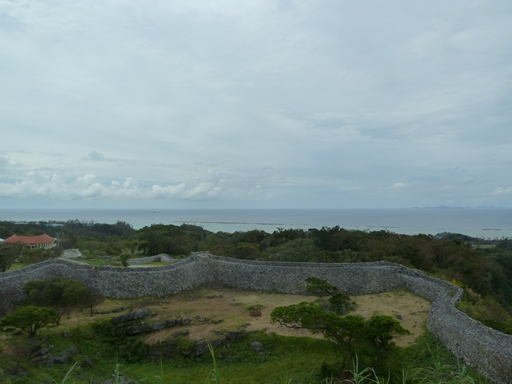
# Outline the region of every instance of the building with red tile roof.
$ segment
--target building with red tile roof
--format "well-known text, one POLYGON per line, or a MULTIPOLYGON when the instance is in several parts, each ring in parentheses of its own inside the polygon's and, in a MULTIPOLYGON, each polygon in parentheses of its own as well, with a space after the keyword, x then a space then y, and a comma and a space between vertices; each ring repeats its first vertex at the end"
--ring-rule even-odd
POLYGON ((42 248, 46 249, 53 248, 56 244, 56 239, 46 234, 35 236, 28 236, 14 235, 4 240, 4 243, 17 243, 19 242, 24 244, 25 248, 31 249, 42 248))

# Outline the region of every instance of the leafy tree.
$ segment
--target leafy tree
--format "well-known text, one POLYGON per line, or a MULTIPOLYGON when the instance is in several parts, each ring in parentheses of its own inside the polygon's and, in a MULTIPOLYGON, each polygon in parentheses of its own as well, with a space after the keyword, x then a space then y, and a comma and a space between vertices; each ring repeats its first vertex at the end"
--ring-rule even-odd
POLYGON ((315 277, 310 277, 306 279, 307 284, 306 291, 309 293, 319 296, 330 296, 335 294, 339 292, 338 288, 332 284, 328 283, 326 280, 315 277))
POLYGON ((22 255, 20 259, 24 264, 32 264, 40 262, 56 257, 56 253, 57 247, 53 248, 49 249, 38 248, 34 249, 25 249, 22 251, 22 255))
POLYGON ((25 283, 23 287, 23 290, 27 296, 27 302, 33 305, 44 306, 62 306, 66 307, 73 306, 81 306, 88 289, 85 283, 64 277, 54 277, 46 280, 32 280, 25 283))
POLYGON ((502 239, 496 244, 496 248, 507 251, 512 251, 512 239, 502 239))
POLYGON ((339 291, 337 287, 327 282, 326 280, 314 277, 311 277, 306 279, 307 284, 306 291, 321 297, 326 296, 331 296, 326 300, 318 300, 314 303, 319 304, 322 310, 335 313, 339 315, 344 315, 354 308, 355 304, 351 300, 349 296, 339 291))
POLYGON ((272 236, 266 232, 262 230, 258 230, 254 229, 246 232, 236 232, 232 235, 236 244, 243 243, 254 244, 258 244, 262 250, 265 250, 267 244, 267 240, 272 236))
POLYGON ((397 320, 389 316, 381 315, 373 315, 370 319, 366 321, 360 316, 351 315, 342 317, 333 312, 327 312, 314 303, 302 302, 301 303, 284 307, 276 307, 271 314, 271 322, 276 322, 287 327, 306 329, 315 334, 322 333, 325 338, 334 342, 349 352, 353 352, 354 342, 360 342, 369 341, 376 347, 381 350, 390 348, 392 338, 396 335, 408 334, 408 331, 403 328, 397 320))
POLYGON ((23 243, 7 243, 3 242, 5 243, 0 243, 0 269, 2 273, 8 270, 17 257, 19 257, 23 248, 23 243))
POLYGON ((350 231, 336 226, 331 228, 327 227, 322 227, 322 229, 309 229, 310 233, 318 247, 325 250, 332 251, 337 251, 345 249, 352 249, 357 251, 360 245, 359 240, 362 235, 357 231, 350 231))
POLYGON ((339 292, 332 295, 328 300, 329 307, 326 309, 340 315, 344 315, 355 308, 355 303, 351 301, 350 297, 342 292, 339 292))
POLYGON ((273 242, 277 243, 274 246, 268 247, 265 251, 272 260, 302 262, 319 261, 319 255, 321 252, 312 239, 305 237, 299 237, 288 241, 286 238, 279 237, 273 242))
POLYGON ((321 333, 327 339, 339 346, 343 353, 344 364, 354 357, 356 352, 362 352, 365 360, 369 365, 380 366, 393 350, 392 338, 397 335, 410 333, 403 328, 397 320, 391 317, 382 315, 375 315, 367 320, 360 316, 349 315, 343 316, 354 307, 349 297, 341 292, 333 285, 322 279, 313 277, 306 280, 308 282, 307 291, 322 295, 331 294, 328 300, 320 299, 314 302, 304 302, 284 307, 276 307, 271 313, 271 321, 287 327, 306 329, 314 334, 321 333))
POLYGON ((173 225, 156 224, 149 227, 145 227, 138 231, 138 235, 140 243, 139 249, 148 255, 155 255, 161 253, 165 253, 171 255, 175 255, 188 254, 196 249, 197 245, 194 240, 195 234, 191 237, 187 236, 187 227, 180 227, 173 225))
POLYGON ((124 253, 120 255, 119 258, 123 266, 124 267, 128 267, 129 264, 128 261, 130 259, 131 255, 127 253, 124 253))
POLYGON ((255 260, 259 258, 262 255, 260 245, 253 243, 246 243, 242 242, 237 244, 237 245, 229 248, 223 252, 224 256, 232 257, 240 259, 255 260))
POLYGON ((88 292, 88 288, 86 284, 80 281, 69 279, 65 280, 64 290, 62 294, 60 304, 66 307, 84 307, 84 300, 88 292))
POLYGON ((303 239, 308 237, 308 232, 301 229, 289 229, 279 228, 273 232, 270 242, 270 246, 276 246, 298 239, 303 239))
POLYGON ((97 289, 93 287, 88 287, 86 292, 83 298, 83 305, 89 308, 90 314, 92 316, 95 308, 105 300, 105 298, 98 289, 97 289))
POLYGON ((354 352, 354 341, 360 337, 363 330, 364 320, 361 316, 350 316, 342 317, 332 312, 326 312, 314 303, 302 302, 301 303, 284 307, 276 307, 271 313, 271 319, 272 323, 277 323, 290 328, 306 329, 313 334, 321 333, 327 339, 332 341, 350 353, 354 352))
POLYGON ((410 333, 404 329, 396 319, 392 317, 383 315, 375 314, 365 323, 365 337, 376 347, 381 350, 387 349, 391 346, 391 341, 395 335, 404 335, 410 333))
POLYGON ((490 296, 482 297, 469 289, 465 289, 464 300, 458 305, 458 309, 466 313, 473 318, 488 326, 505 333, 512 334, 512 319, 506 309, 499 304, 496 299, 490 296))
POLYGON ((52 323, 57 323, 60 318, 60 314, 53 308, 48 307, 26 306, 24 307, 20 307, 4 318, 0 323, 1 326, 12 326, 19 328, 28 333, 30 337, 35 336, 38 329, 52 323))

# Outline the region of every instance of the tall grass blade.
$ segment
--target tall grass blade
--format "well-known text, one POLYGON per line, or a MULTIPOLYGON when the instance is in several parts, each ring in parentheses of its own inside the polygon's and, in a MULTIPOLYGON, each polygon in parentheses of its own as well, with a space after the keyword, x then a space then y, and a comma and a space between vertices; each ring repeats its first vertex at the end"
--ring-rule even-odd
POLYGON ((157 375, 153 377, 157 379, 162 383, 163 383, 163 362, 161 357, 160 362, 160 375, 157 375))
POLYGON ((221 379, 219 371, 217 367, 215 355, 212 345, 208 341, 208 346, 210 353, 212 357, 213 364, 213 368, 212 370, 207 377, 205 381, 205 383, 215 383, 219 384, 221 383, 221 379))
MULTIPOLYGON (((68 382, 71 377, 71 376, 76 369, 78 369, 78 362, 75 362, 69 369, 63 379, 62 378, 61 384, 65 384, 68 383, 68 382)), ((52 378, 52 381, 58 384, 58 382, 52 378)))

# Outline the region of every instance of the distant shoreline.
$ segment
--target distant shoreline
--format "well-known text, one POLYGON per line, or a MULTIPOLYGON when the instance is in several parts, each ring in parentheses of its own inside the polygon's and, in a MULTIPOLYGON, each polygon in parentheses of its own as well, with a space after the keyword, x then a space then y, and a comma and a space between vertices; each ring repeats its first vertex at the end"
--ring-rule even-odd
POLYGON ((61 221, 76 220, 91 222, 113 224, 119 221, 127 222, 136 229, 154 224, 175 225, 187 224, 201 226, 205 229, 214 232, 228 232, 258 230, 272 232, 278 228, 289 229, 306 229, 338 226, 351 230, 364 230, 368 231, 385 230, 400 234, 413 235, 421 233, 435 235, 443 232, 460 233, 471 237, 490 238, 512 237, 512 209, 482 208, 404 208, 400 209, 240 209, 29 209, 0 209, 0 221, 61 221))

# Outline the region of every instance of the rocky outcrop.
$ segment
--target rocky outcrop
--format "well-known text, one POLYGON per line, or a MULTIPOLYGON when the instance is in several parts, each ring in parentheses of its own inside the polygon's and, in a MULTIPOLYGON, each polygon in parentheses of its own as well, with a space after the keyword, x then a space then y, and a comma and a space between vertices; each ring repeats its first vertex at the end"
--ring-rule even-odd
POLYGON ((120 324, 129 322, 133 322, 137 320, 142 319, 148 315, 149 311, 149 309, 140 309, 142 310, 137 310, 129 312, 123 315, 111 318, 111 322, 114 324, 120 324))
POLYGON ((181 332, 177 333, 174 338, 168 339, 149 346, 147 358, 153 361, 159 361, 163 358, 173 358, 180 355, 189 356, 199 356, 209 352, 208 343, 214 347, 218 346, 226 342, 232 342, 241 340, 251 333, 243 329, 239 330, 230 331, 225 334, 210 340, 202 339, 194 341, 190 340, 185 340, 180 336, 187 336, 181 332))
POLYGON ((149 323, 143 322, 145 323, 127 325, 127 326, 123 328, 123 334, 129 336, 140 334, 153 332, 158 331, 176 326, 182 325, 182 326, 190 324, 190 319, 186 318, 180 318, 176 319, 172 319, 161 321, 149 323))
POLYGON ((30 355, 30 361, 33 363, 44 366, 51 366, 55 364, 65 364, 69 363, 70 358, 78 352, 78 351, 75 347, 71 347, 67 349, 58 356, 54 358, 50 352, 54 349, 54 345, 45 345, 43 344, 38 346, 34 347, 30 355))

